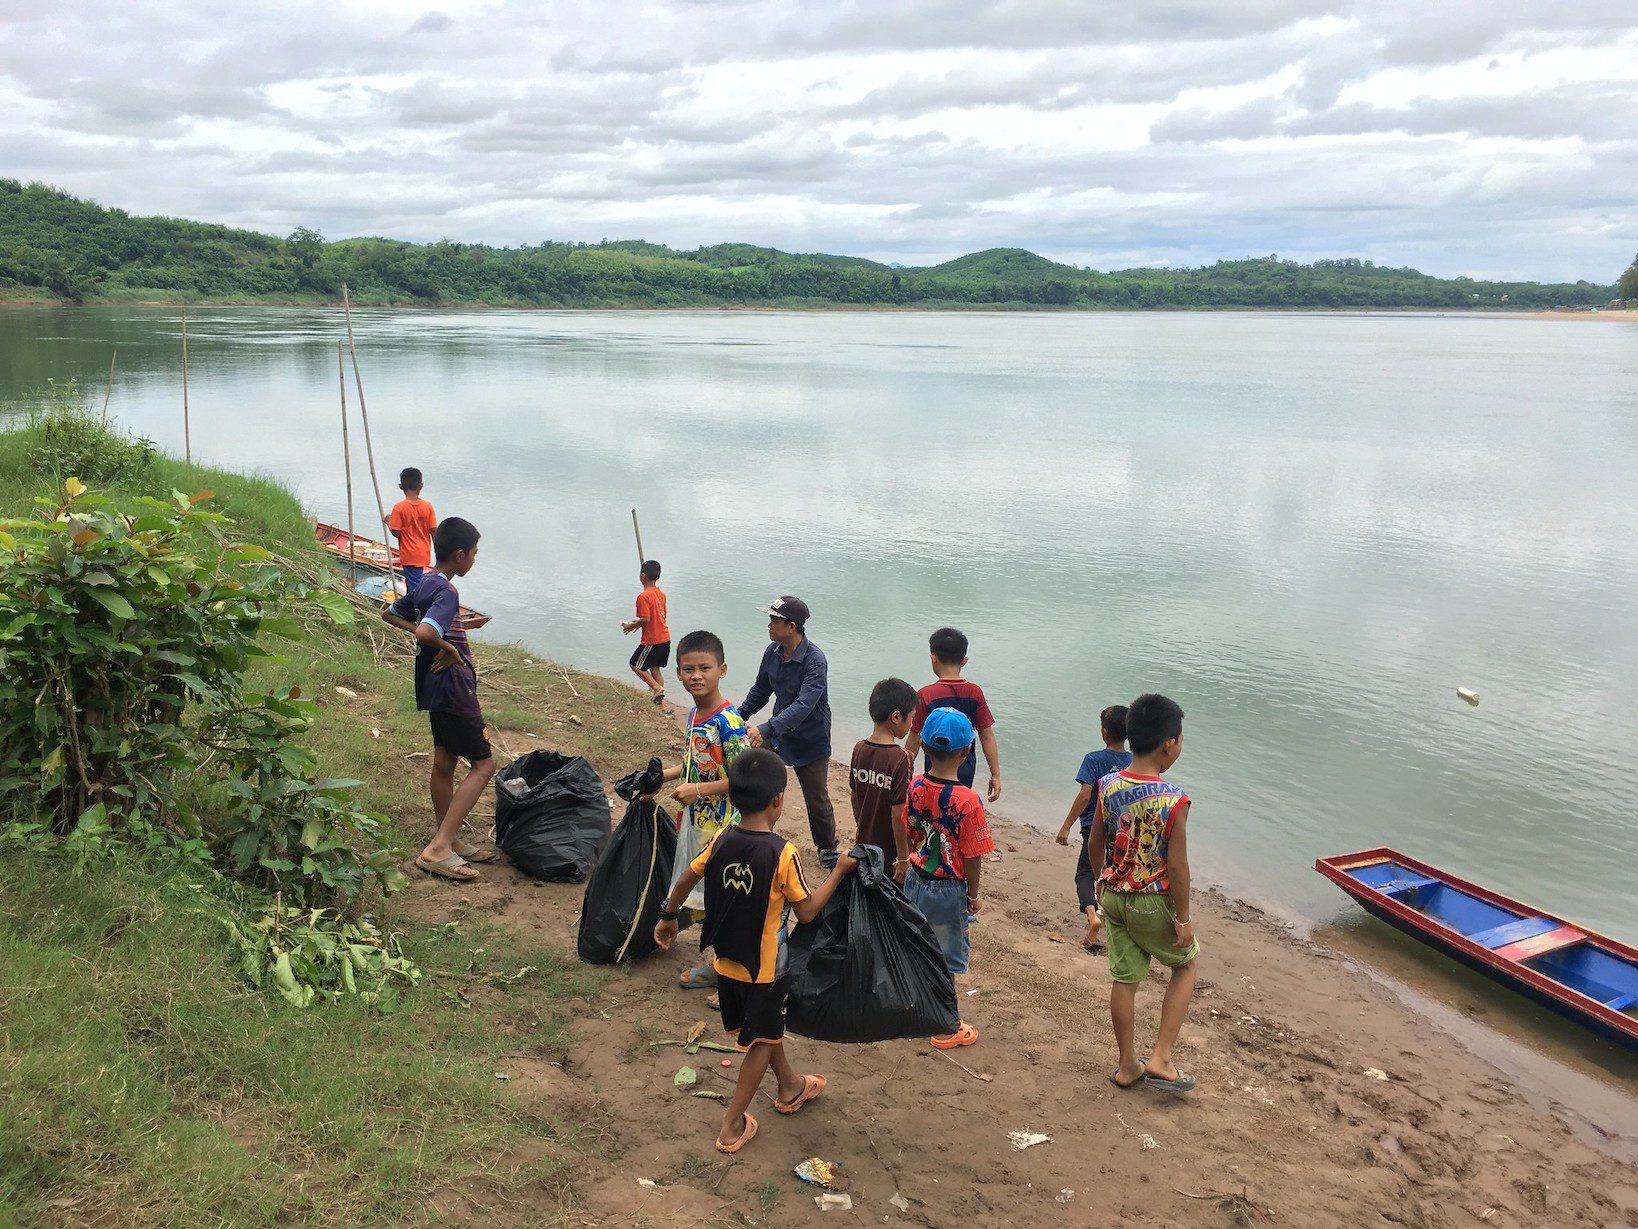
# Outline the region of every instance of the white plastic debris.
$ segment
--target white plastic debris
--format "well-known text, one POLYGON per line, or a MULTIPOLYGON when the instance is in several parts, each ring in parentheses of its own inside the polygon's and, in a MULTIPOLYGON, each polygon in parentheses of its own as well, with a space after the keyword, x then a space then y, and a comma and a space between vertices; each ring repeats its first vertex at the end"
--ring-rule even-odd
POLYGON ((1380 1081, 1387 1081, 1389 1077, 1386 1072, 1380 1069, 1372 1067, 1364 1068, 1363 1074, 1368 1078, 1380 1081))
POLYGON ((907 1213, 910 1208, 910 1202, 900 1193, 896 1192, 888 1201, 889 1205, 902 1213, 907 1213))
POLYGON ((1476 690, 1465 687, 1457 687, 1457 693, 1458 697, 1471 706, 1477 707, 1480 702, 1480 698, 1479 694, 1476 690))
POLYGON ((1008 1133, 1008 1139, 1014 1150, 1022 1151, 1040 1144, 1053 1141, 1053 1137, 1046 1134, 1015 1130, 1008 1133))
POLYGON ((359 693, 348 687, 337 685, 334 689, 337 694, 347 699, 356 699, 359 693))
POLYGON ((639 1178, 636 1183, 641 1187, 647 1189, 654 1189, 658 1186, 654 1180, 646 1178, 639 1178))
POLYGON ((1056 1202, 1061 1205, 1066 1205, 1072 1201, 1075 1191, 1071 1188, 1063 1188, 1055 1198, 1056 1202))
POLYGON ((827 1193, 815 1196, 814 1200, 817 1208, 822 1211, 842 1210, 846 1211, 852 1209, 852 1200, 850 1195, 846 1193, 825 1192, 827 1193))

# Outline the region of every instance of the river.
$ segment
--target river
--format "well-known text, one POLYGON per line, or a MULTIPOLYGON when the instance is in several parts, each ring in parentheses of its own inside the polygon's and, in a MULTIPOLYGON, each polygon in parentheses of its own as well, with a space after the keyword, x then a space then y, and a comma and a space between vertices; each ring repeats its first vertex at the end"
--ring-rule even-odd
MULTIPOLYGON (((927 681, 927 633, 948 623, 971 636, 971 667, 998 717, 1005 790, 999 812, 1050 830, 1062 819, 1102 707, 1156 689, 1186 709, 1185 753, 1172 774, 1194 796, 1190 841, 1195 873, 1306 921, 1332 921, 1353 909, 1311 869, 1315 856, 1386 844, 1629 941, 1638 940, 1633 882, 1638 833, 1638 324, 1414 315, 379 311, 357 312, 358 343, 383 479, 418 464, 438 512, 474 520, 485 542, 462 596, 497 616, 487 635, 535 645, 574 665, 619 676, 632 645, 618 630, 638 584, 629 510, 639 508, 647 551, 663 561, 674 633, 708 626, 729 644, 731 696, 747 687, 766 633, 757 605, 793 592, 813 607, 812 637, 829 655, 839 754, 865 730, 868 688, 886 674, 927 681), (1458 685, 1481 693, 1477 709, 1457 699, 1458 685)), ((339 311, 198 307, 188 318, 192 444, 196 459, 277 476, 324 520, 343 517, 336 363, 339 311)), ((181 451, 179 328, 174 308, 0 310, 0 403, 20 403, 49 379, 73 378, 100 400, 112 346, 120 352, 110 411, 129 431, 181 451)), ((374 516, 355 436, 360 521, 374 516)))

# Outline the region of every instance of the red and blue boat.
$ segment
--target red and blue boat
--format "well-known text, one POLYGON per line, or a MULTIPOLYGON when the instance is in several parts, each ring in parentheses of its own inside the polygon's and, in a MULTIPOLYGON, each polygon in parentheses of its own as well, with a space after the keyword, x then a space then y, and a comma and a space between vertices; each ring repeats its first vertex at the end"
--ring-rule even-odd
POLYGON ((1638 949, 1464 880, 1388 847, 1317 859, 1314 867, 1375 917, 1626 1048, 1638 1050, 1638 949))

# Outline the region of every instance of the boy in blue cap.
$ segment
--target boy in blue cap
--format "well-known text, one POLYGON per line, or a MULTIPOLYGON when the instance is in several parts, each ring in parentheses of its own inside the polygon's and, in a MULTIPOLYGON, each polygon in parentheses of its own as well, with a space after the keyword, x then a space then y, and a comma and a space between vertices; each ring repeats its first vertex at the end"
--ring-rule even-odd
MULTIPOLYGON (((906 802, 911 865, 904 884, 905 895, 926 916, 952 976, 968 973, 970 950, 967 918, 981 909, 980 886, 983 855, 995 851, 982 799, 972 788, 961 784, 957 777, 975 736, 972 722, 960 710, 945 707, 928 712, 920 738, 928 757, 928 771, 912 780, 906 802)), ((978 1040, 978 1030, 964 1020, 955 1034, 930 1039, 939 1050, 971 1045, 978 1040)))

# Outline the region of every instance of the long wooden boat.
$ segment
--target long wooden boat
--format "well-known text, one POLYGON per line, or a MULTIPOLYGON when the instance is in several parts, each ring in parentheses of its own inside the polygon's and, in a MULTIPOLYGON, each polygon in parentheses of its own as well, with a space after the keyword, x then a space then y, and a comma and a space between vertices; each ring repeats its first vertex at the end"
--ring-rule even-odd
POLYGON ((378 572, 401 571, 402 566, 397 547, 357 534, 349 535, 347 529, 315 520, 315 538, 323 548, 343 561, 349 561, 349 541, 358 566, 378 572))
POLYGON ((1628 1049, 1638 1049, 1638 949, 1464 880, 1390 848, 1381 848, 1317 859, 1314 867, 1374 916, 1628 1049))
MULTIPOLYGON (((403 594, 402 568, 398 548, 358 534, 349 535, 346 529, 320 521, 314 521, 316 541, 340 564, 348 567, 355 560, 359 571, 365 574, 356 585, 359 591, 388 605, 403 594), (349 554, 349 542, 352 550, 351 561, 349 554)), ((462 617, 482 616, 481 612, 462 606, 459 612, 462 617)))

